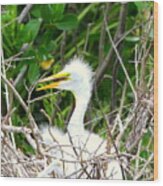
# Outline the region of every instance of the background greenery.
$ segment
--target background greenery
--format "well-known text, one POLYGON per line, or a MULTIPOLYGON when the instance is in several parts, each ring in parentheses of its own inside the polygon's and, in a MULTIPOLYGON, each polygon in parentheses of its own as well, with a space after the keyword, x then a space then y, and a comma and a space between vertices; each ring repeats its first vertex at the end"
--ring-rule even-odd
MULTIPOLYGON (((5 72, 7 77, 13 84, 25 102, 26 102, 38 125, 49 122, 46 116, 39 110, 43 109, 49 116, 53 125, 56 125, 64 131, 74 105, 74 101, 70 92, 63 92, 51 95, 37 101, 31 102, 33 100, 48 93, 53 93, 54 89, 44 92, 36 92, 34 87, 36 82, 42 75, 55 73, 61 70, 64 65, 75 55, 83 56, 96 73, 102 64, 105 57, 110 51, 112 46, 108 36, 103 30, 104 18, 105 11, 107 12, 108 24, 107 26, 110 31, 113 39, 117 30, 120 19, 119 15, 122 3, 89 3, 87 4, 61 4, 33 5, 25 18, 21 21, 19 16, 26 5, 10 5, 2 6, 2 45, 5 61, 5 72), (104 36, 103 44, 100 44, 100 39, 104 36)), ((149 28, 149 19, 153 14, 153 2, 132 2, 127 4, 126 9, 125 28, 122 34, 119 38, 125 33, 129 32, 124 38, 118 49, 130 78, 135 87, 136 91, 144 95, 149 92, 147 86, 143 92, 139 90, 142 88, 140 78, 138 85, 135 84, 136 78, 135 67, 136 59, 140 60, 138 64, 138 71, 141 75, 142 70, 141 59, 143 59, 149 47, 150 46, 146 59, 145 67, 144 84, 146 85, 150 78, 153 71, 153 45, 149 45, 153 42, 153 25, 149 28)), ((117 60, 117 56, 113 54, 108 66, 97 84, 97 96, 94 91, 85 119, 86 126, 89 130, 93 127, 94 132, 98 133, 105 138, 106 125, 102 113, 105 113, 112 129, 116 121, 117 112, 121 105, 123 91, 126 86, 125 95, 123 99, 123 109, 120 117, 122 122, 126 119, 134 103, 134 95, 127 82, 126 77, 121 66, 117 60)), ((28 126, 29 121, 19 102, 15 99, 9 90, 10 106, 10 110, 16 108, 12 114, 11 120, 14 126, 28 126)), ((153 151, 153 140, 151 128, 145 125, 145 133, 141 136, 142 146, 140 152, 140 157, 147 160, 153 151)), ((24 153, 28 154, 35 153, 31 147, 26 141, 23 135, 17 134, 15 137, 17 147, 23 150, 24 153)), ((119 150, 126 153, 126 141, 129 134, 133 129, 134 121, 126 131, 121 141, 119 150)), ((2 86, 2 115, 5 116, 7 112, 4 83, 2 86)), ((136 154, 138 148, 136 144, 132 150, 132 154, 136 154)), ((150 177, 153 172, 153 162, 150 163, 151 171, 150 177)), ((118 135, 118 130, 113 133, 114 138, 118 135)), ((135 160, 132 160, 131 165, 135 165, 135 160)), ((130 180, 132 176, 128 173, 128 177, 130 180)))

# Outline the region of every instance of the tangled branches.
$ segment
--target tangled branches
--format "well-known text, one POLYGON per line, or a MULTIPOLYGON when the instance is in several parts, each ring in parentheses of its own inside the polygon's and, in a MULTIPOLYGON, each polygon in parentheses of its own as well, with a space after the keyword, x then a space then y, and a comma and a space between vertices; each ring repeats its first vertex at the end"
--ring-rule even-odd
MULTIPOLYGON (((28 5, 23 8, 19 15, 14 19, 2 26, 3 36, 3 47, 1 50, 2 71, 1 75, 2 83, 2 97, 1 148, 2 155, 1 158, 1 169, 2 176, 17 177, 42 177, 65 178, 108 179, 114 179, 119 171, 123 171, 123 179, 140 180, 153 180, 154 158, 154 70, 153 43, 153 13, 150 8, 146 10, 142 19, 140 15, 141 11, 137 11, 138 16, 135 18, 127 11, 128 7, 128 3, 121 4, 111 3, 101 5, 97 4, 84 5, 82 6, 76 4, 72 5, 67 5, 67 11, 75 11, 79 13, 78 20, 81 21, 75 32, 64 30, 59 32, 58 30, 52 34, 45 31, 46 27, 52 25, 42 22, 43 28, 39 27, 40 23, 33 19, 32 15, 37 16, 30 12, 34 8, 42 10, 39 6, 28 5), (92 99, 86 116, 85 127, 89 129, 90 135, 83 141, 73 139, 68 133, 58 140, 57 135, 61 136, 59 131, 55 131, 54 125, 63 129, 68 121, 71 114, 66 113, 73 106, 71 96, 64 105, 60 92, 50 92, 45 95, 40 95, 33 93, 38 80, 39 74, 43 73, 43 77, 47 73, 51 73, 65 64, 66 60, 76 54, 85 56, 93 67, 95 72, 95 84, 92 99), (39 47, 40 40, 48 48, 46 41, 53 45, 50 41, 55 39, 55 50, 49 51, 52 57, 56 56, 56 61, 63 61, 62 64, 55 63, 57 69, 50 69, 45 73, 41 70, 39 65, 35 66, 37 60, 34 54, 36 48, 39 48, 36 56, 42 54, 43 49, 39 47), (11 28, 13 37, 18 34, 13 31, 26 26, 28 22, 34 24, 40 32, 35 33, 30 41, 22 40, 22 46, 14 40, 17 46, 10 46, 9 40, 6 36, 9 29, 9 37, 11 28), (91 132, 97 133, 102 139, 93 153, 88 150, 95 144, 88 145, 91 138, 91 132), (46 125, 46 133, 50 138, 50 143, 46 142, 44 134, 40 128, 39 123, 46 125), (31 72, 37 72, 34 76, 31 82, 31 72), (39 34, 45 32, 45 39, 39 34), (76 38, 78 32, 83 34, 76 38), (17 29, 12 24, 18 24, 17 29), (13 52, 9 49, 18 49, 13 52), (62 108, 67 104, 66 110, 62 108), (117 168, 120 164, 121 170, 117 168), (101 147, 104 151, 99 151, 101 147), (20 45, 19 49, 15 48, 20 45), (42 117, 46 122, 42 121, 42 117)), ((132 2, 131 6, 135 9, 135 4, 132 2)))

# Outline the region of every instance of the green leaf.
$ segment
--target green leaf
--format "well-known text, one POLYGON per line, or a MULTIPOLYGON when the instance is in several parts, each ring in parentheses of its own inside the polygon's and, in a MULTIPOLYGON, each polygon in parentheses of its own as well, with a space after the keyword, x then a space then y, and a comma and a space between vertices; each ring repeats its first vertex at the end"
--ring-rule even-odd
POLYGON ((66 30, 71 30, 75 29, 78 25, 78 20, 76 16, 72 14, 68 14, 66 15, 65 15, 61 21, 55 24, 58 29, 68 31, 66 30))
POLYGON ((126 41, 131 42, 138 42, 140 39, 140 37, 133 36, 129 36, 125 38, 126 41))
POLYGON ((61 19, 64 12, 65 6, 65 4, 54 4, 56 5, 51 5, 51 12, 52 12, 54 17, 52 18, 55 20, 60 20, 61 19))
POLYGON ((137 6, 138 10, 140 10, 144 9, 145 5, 146 7, 145 2, 135 2, 133 3, 137 6))
POLYGON ((145 133, 142 139, 142 145, 146 147, 151 139, 151 133, 148 131, 149 132, 145 133))
POLYGON ((137 7, 140 12, 141 12, 141 11, 146 9, 146 11, 148 7, 149 8, 153 6, 153 2, 134 2, 134 3, 137 7))
POLYGON ((4 24, 10 22, 12 23, 9 25, 10 27, 11 24, 15 24, 14 20, 17 16, 17 6, 15 5, 4 5, 3 7, 5 10, 5 14, 3 13, 1 14, 2 20, 2 27, 3 25, 4 24), (14 22, 11 22, 12 21, 14 22))
POLYGON ((130 2, 129 4, 128 2, 128 15, 129 15, 133 17, 137 16, 138 12, 138 9, 135 3, 134 2, 130 2))
POLYGON ((31 13, 34 17, 39 18, 41 17, 41 6, 43 5, 34 5, 30 12, 31 12, 31 13))
POLYGON ((143 150, 140 154, 141 157, 145 159, 147 159, 149 155, 147 151, 145 150, 143 150))
POLYGON ((149 37, 152 39, 154 39, 154 28, 152 27, 151 31, 150 29, 149 37))
POLYGON ((51 20, 52 14, 49 7, 51 6, 49 5, 41 5, 41 16, 45 22, 50 22, 51 20))
POLYGON ((38 79, 40 73, 39 70, 39 65, 35 62, 31 62, 29 66, 28 73, 28 79, 31 84, 38 79))
POLYGON ((58 20, 62 19, 64 11, 65 5, 63 4, 49 4, 47 5, 41 5, 40 8, 41 16, 44 20, 45 22, 50 23, 54 23, 56 21, 60 21, 58 20))
POLYGON ((33 42, 37 35, 39 31, 41 24, 42 20, 40 19, 33 19, 27 23, 23 29, 19 36, 20 36, 20 39, 23 39, 23 42, 31 42, 31 41, 33 42))

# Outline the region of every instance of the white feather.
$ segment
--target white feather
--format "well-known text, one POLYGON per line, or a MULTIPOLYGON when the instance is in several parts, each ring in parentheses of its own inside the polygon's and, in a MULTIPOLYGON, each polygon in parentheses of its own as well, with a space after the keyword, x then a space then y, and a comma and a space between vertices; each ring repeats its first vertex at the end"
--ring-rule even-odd
MULTIPOLYGON (((104 140, 96 134, 91 133, 84 129, 84 116, 91 96, 92 86, 93 82, 92 81, 93 73, 91 68, 80 58, 73 58, 65 67, 62 72, 67 72, 71 74, 70 81, 63 83, 58 86, 58 89, 63 89, 72 91, 75 97, 76 101, 76 106, 73 113, 68 125, 68 132, 65 134, 53 127, 50 127, 50 134, 48 127, 43 128, 42 133, 45 142, 49 145, 55 147, 51 152, 58 160, 60 167, 64 169, 63 171, 66 177, 76 178, 79 176, 80 172, 77 174, 73 174, 74 172, 79 170, 83 168, 80 161, 89 161, 88 167, 86 169, 89 173, 94 163, 97 163, 92 161, 101 155, 101 158, 106 152, 106 141, 104 140), (65 160, 65 170, 63 167, 63 161, 61 160, 65 160), (74 145, 75 149, 71 147, 74 145), (80 152, 80 156, 78 156, 80 152)), ((108 168, 106 173, 106 177, 103 176, 103 178, 116 179, 122 179, 122 175, 120 166, 117 160, 108 161, 108 168)), ((87 174, 85 172, 80 178, 87 178, 87 174)), ((102 168, 101 173, 102 175, 102 168)), ((86 165, 86 163, 83 164, 86 165)))

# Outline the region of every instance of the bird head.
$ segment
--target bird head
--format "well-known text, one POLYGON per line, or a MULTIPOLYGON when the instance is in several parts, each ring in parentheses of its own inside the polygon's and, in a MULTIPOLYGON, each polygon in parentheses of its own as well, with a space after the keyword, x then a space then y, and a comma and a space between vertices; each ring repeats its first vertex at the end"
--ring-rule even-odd
POLYGON ((60 72, 54 75, 49 76, 44 78, 39 81, 39 84, 45 83, 49 83, 45 85, 44 85, 39 88, 37 88, 38 91, 50 89, 56 89, 72 91, 74 93, 79 93, 87 90, 88 88, 91 92, 92 86, 92 81, 93 73, 91 67, 84 62, 82 58, 79 58, 75 57, 67 64, 65 65, 64 69, 60 72))

